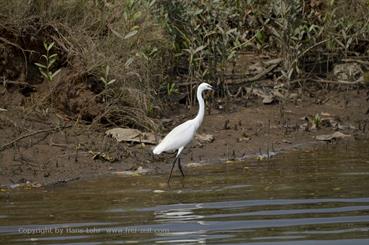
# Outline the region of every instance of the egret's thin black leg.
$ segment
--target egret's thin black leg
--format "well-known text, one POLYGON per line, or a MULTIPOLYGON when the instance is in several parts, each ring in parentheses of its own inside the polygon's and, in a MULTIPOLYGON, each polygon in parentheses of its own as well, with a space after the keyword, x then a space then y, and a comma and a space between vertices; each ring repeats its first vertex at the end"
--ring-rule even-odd
POLYGON ((180 171, 182 175, 182 177, 185 177, 183 170, 182 171, 181 161, 179 160, 181 160, 179 157, 178 162, 178 166, 180 171))
POLYGON ((176 162, 179 157, 178 155, 174 160, 172 164, 172 166, 168 180, 168 185, 171 178, 174 167, 176 162))

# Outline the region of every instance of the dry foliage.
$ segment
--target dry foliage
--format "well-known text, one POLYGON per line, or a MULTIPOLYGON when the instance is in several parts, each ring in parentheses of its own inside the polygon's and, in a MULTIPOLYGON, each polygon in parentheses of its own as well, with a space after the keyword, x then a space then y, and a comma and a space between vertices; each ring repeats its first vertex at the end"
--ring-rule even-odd
MULTIPOLYGON (((150 4, 146 1, 84 1, 80 0, 58 1, 35 0, 26 2, 21 0, 1 1, 0 6, 1 22, 0 31, 1 35, 0 46, 3 52, 4 66, 9 68, 1 72, 5 80, 22 80, 27 83, 43 83, 42 78, 38 73, 34 63, 39 62, 43 52, 43 43, 55 42, 55 50, 58 54, 58 59, 55 63, 55 67, 62 70, 61 75, 56 77, 53 83, 52 94, 47 95, 58 109, 62 109, 66 114, 93 122, 107 122, 115 124, 123 123, 135 127, 147 129, 153 129, 157 125, 147 116, 153 111, 153 100, 154 90, 166 74, 167 43, 163 30, 156 22, 150 13, 150 4), (19 64, 13 65, 11 59, 15 55, 19 64), (115 82, 106 84, 102 77, 115 82)), ((42 90, 41 85, 36 87, 37 92, 42 90)), ((47 104, 50 100, 45 98, 43 105, 47 104)))

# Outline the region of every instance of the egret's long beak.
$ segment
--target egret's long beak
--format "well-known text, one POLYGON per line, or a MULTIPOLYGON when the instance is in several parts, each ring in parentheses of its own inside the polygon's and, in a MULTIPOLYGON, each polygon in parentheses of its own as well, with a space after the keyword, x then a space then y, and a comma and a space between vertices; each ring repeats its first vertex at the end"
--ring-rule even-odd
POLYGON ((210 89, 214 94, 214 92, 218 92, 219 88, 217 87, 211 86, 211 89, 210 89))

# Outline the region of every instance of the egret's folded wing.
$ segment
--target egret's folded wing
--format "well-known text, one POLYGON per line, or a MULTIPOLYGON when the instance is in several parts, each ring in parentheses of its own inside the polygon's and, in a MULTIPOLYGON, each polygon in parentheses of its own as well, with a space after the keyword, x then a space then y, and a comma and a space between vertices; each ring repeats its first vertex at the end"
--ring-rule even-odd
POLYGON ((167 151, 176 150, 187 145, 189 143, 190 143, 195 133, 196 129, 195 125, 194 124, 192 119, 181 124, 176 127, 171 131, 165 137, 160 143, 160 144, 156 146, 154 150, 154 154, 159 154, 164 151, 167 151))

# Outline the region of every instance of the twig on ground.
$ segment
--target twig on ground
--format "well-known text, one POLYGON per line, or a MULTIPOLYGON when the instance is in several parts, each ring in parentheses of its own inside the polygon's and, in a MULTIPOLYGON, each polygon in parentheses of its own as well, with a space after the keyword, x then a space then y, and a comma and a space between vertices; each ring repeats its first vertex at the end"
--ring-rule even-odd
POLYGON ((350 58, 346 58, 348 59, 342 59, 342 61, 347 62, 353 62, 365 65, 369 65, 369 61, 359 60, 361 59, 350 58))
POLYGON ((23 139, 26 138, 42 133, 46 133, 54 131, 57 131, 63 129, 70 128, 71 126, 72 125, 67 125, 69 126, 57 127, 46 129, 34 131, 30 133, 23 135, 20 136, 10 142, 9 142, 5 144, 0 147, 0 151, 2 151, 6 149, 6 148, 23 139))
POLYGON ((3 78, 3 82, 2 82, 5 86, 6 84, 19 85, 23 85, 33 87, 33 86, 28 83, 24 82, 14 81, 9 80, 5 80, 5 78, 3 78))

